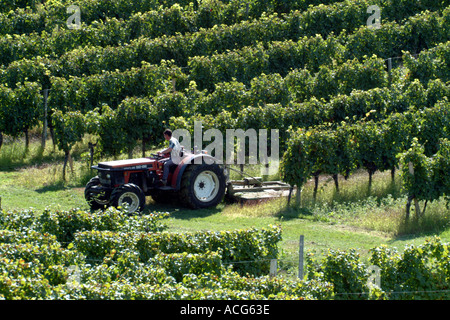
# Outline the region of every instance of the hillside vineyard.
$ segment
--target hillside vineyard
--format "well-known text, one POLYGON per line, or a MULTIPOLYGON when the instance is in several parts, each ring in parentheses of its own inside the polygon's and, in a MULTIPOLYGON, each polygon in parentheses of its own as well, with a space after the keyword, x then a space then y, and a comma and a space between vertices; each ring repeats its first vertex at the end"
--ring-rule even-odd
MULTIPOLYGON (((331 175, 339 191, 339 175, 347 178, 358 170, 367 171, 370 187, 374 172, 399 171, 407 197, 406 210, 408 217, 412 204, 423 216, 428 202, 440 199, 450 200, 450 0, 181 0, 0 0, 0 152, 4 137, 24 137, 29 145, 29 132, 36 128, 48 129, 54 146, 65 153, 64 169, 76 143, 89 139, 97 154, 107 157, 128 154, 141 145, 145 157, 145 145, 157 146, 164 143, 162 132, 168 127, 194 137, 194 128, 199 122, 204 133, 212 128, 224 140, 228 131, 278 133, 267 140, 265 156, 280 155, 279 172, 283 180, 299 190, 313 178, 316 193, 320 175, 331 175)), ((35 211, 31 210, 0 211, 0 299, 264 299, 302 299, 435 298, 413 281, 415 272, 423 272, 429 290, 448 290, 448 245, 435 238, 418 247, 411 246, 401 253, 381 247, 371 251, 370 263, 379 266, 385 291, 367 285, 369 275, 354 252, 330 251, 322 265, 310 271, 310 278, 296 279, 269 276, 270 261, 279 258, 278 245, 282 240, 280 226, 232 231, 177 233, 167 232, 162 220, 168 215, 157 213, 131 217, 115 207, 88 213, 80 209, 35 211), (346 273, 346 283, 339 275, 346 273)), ((211 141, 201 141, 198 149, 206 148, 211 141)))

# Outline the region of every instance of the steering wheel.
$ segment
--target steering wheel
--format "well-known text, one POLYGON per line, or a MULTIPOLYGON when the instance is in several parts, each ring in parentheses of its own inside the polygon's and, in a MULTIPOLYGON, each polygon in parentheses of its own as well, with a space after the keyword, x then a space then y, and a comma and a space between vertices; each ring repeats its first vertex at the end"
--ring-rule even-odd
POLYGON ((160 155, 152 153, 151 155, 152 157, 157 159, 158 160, 166 158, 162 155, 160 155))

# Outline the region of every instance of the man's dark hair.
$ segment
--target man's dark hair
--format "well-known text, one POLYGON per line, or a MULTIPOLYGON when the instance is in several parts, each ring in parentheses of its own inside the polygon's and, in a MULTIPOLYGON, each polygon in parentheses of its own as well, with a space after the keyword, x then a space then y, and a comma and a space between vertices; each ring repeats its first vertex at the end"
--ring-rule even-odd
POLYGON ((170 129, 166 129, 164 132, 164 134, 169 136, 170 138, 172 135, 172 131, 170 129))

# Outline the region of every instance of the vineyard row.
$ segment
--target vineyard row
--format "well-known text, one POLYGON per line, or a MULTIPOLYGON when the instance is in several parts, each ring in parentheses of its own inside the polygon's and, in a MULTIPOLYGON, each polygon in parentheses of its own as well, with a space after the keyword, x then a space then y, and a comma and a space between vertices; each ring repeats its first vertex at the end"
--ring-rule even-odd
MULTIPOLYGON (((366 10, 369 5, 374 4, 367 0, 360 0, 356 2, 345 1, 327 6, 310 7, 306 12, 293 12, 281 17, 274 15, 264 16, 252 21, 245 21, 231 25, 217 25, 209 29, 200 29, 196 32, 156 38, 142 38, 130 39, 130 35, 122 34, 126 28, 121 28, 104 33, 100 33, 94 29, 89 28, 85 31, 81 30, 55 30, 53 35, 47 34, 41 36, 36 33, 28 35, 7 35, 0 40, 0 64, 5 67, 14 61, 24 59, 33 59, 39 56, 54 59, 72 60, 84 53, 84 59, 88 58, 85 51, 90 48, 92 58, 114 54, 119 61, 128 63, 123 65, 117 64, 117 68, 121 69, 133 67, 132 61, 145 61, 156 64, 163 59, 169 60, 174 59, 179 66, 187 66, 188 58, 201 55, 209 55, 215 52, 219 53, 255 44, 257 42, 269 43, 270 41, 297 40, 307 36, 339 34, 344 30, 351 33, 362 26, 366 26, 367 14, 366 10), (120 56, 128 58, 120 60, 120 56), (125 38, 121 39, 121 33, 125 38)), ((422 9, 415 6, 408 7, 402 3, 403 10, 393 11, 391 17, 383 10, 383 24, 390 21, 399 23, 412 15, 420 13, 422 9)), ((439 5, 435 11, 442 11, 447 7, 439 5)), ((431 4, 428 9, 436 9, 431 4)))
MULTIPOLYGON (((142 3, 123 3, 127 8, 117 2, 109 1, 87 1, 49 2, 30 8, 17 7, 10 11, 0 12, 0 34, 40 34, 44 31, 51 34, 55 27, 64 29, 67 34, 72 31, 67 26, 67 21, 70 16, 66 9, 71 5, 77 6, 80 11, 80 20, 81 28, 87 33, 90 27, 99 34, 120 34, 120 42, 126 42, 137 37, 142 36, 153 38, 165 35, 172 35, 196 32, 201 28, 210 28, 215 25, 231 25, 244 21, 258 18, 263 14, 269 15, 275 13, 281 14, 296 10, 303 11, 307 9, 309 5, 316 5, 320 2, 316 0, 270 2, 263 0, 232 0, 224 2, 220 1, 184 2, 175 2, 166 6, 161 3, 150 3, 146 5, 142 3)), ((328 4, 341 1, 341 0, 319 1, 323 4, 328 4)))

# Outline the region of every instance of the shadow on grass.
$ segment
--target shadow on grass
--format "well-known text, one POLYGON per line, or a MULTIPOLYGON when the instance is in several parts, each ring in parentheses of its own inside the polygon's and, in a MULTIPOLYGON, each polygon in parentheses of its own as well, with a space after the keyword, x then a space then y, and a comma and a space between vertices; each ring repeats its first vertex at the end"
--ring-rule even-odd
POLYGON ((217 207, 201 209, 191 209, 184 206, 178 201, 175 199, 170 203, 157 203, 152 200, 148 201, 142 214, 148 214, 154 212, 168 212, 173 218, 178 219, 183 219, 187 220, 202 217, 206 217, 222 212, 223 208, 225 204, 223 203, 219 204, 217 207))
POLYGON ((62 181, 60 182, 56 182, 42 187, 35 190, 36 192, 41 194, 43 193, 60 191, 68 188, 67 187, 62 181))
POLYGON ((296 219, 309 218, 314 216, 314 213, 310 208, 306 207, 299 207, 295 205, 297 204, 290 204, 288 205, 286 201, 286 206, 282 207, 280 207, 274 215, 276 217, 283 220, 292 220, 296 219))

